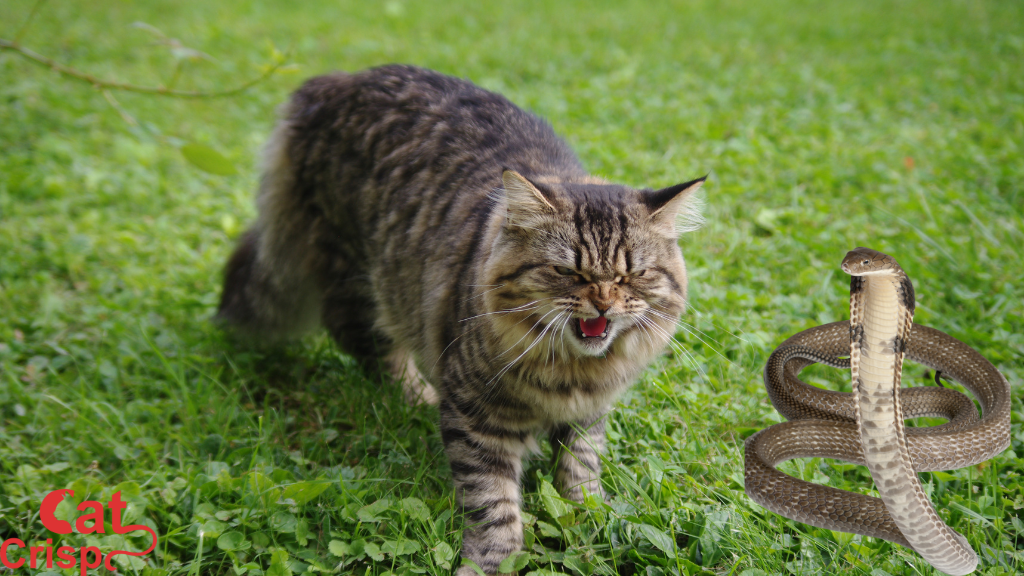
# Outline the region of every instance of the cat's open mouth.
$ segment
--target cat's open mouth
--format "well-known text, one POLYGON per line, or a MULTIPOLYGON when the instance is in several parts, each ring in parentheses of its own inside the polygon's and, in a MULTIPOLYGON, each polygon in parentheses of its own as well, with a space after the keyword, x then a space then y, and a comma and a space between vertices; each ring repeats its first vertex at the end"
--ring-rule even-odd
POLYGON ((604 340, 608 335, 608 329, 609 323, 607 317, 601 316, 591 319, 578 319, 578 336, 585 340, 593 338, 604 340))

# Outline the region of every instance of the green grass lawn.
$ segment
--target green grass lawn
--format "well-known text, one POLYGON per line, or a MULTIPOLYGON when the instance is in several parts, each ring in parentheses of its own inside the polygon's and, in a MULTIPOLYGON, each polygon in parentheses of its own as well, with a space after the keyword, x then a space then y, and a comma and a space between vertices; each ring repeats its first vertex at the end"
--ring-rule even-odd
MULTIPOLYGON (((192 2, 47 2, 21 39, 27 47, 98 76, 150 86, 170 82, 175 55, 132 22, 145 22, 212 58, 184 61, 176 87, 219 91, 259 75, 276 45, 293 65, 239 96, 185 101, 114 91, 120 112, 92 86, 59 76, 10 52, 0 52, 0 536, 37 544, 52 536, 39 521, 40 500, 51 489, 72 487, 77 499, 107 500, 118 489, 130 504, 126 519, 157 528, 158 551, 120 566, 123 573, 284 575, 312 571, 369 574, 448 574, 457 563, 462 531, 433 409, 406 407, 397 388, 362 371, 321 333, 279 349, 255 350, 233 341, 209 322, 219 297, 221 264, 253 215, 258 153, 274 122, 275 108, 307 76, 392 62, 409 62, 471 79, 544 116, 571 142, 592 173, 632 185, 662 187, 708 173, 706 227, 682 240, 691 273, 692 307, 677 335, 679 346, 625 395, 611 417, 605 479, 608 505, 574 506, 551 496, 547 450, 528 464, 524 482, 529 553, 521 574, 827 574, 916 575, 937 573, 913 552, 883 541, 817 529, 768 513, 743 495, 742 438, 779 420, 762 387, 761 369, 773 347, 795 331, 847 317, 849 280, 837 267, 846 251, 861 244, 895 255, 916 284, 919 321, 972 344, 1006 375, 1014 388, 1013 443, 1000 457, 973 468, 920 475, 942 517, 970 540, 989 576, 1024 572, 1024 281, 1024 5, 1016 2, 682 2, 650 4, 513 2, 192 2), (213 147, 238 170, 233 176, 207 174, 185 160, 179 148, 189 142, 213 147)), ((788 463, 783 470, 805 479, 863 493, 873 489, 866 469, 818 458, 788 463)), ((33 6, 28 0, 0 2, 0 38, 13 39, 33 6)), ((71 535, 61 542, 116 550, 126 544, 118 534, 71 535)), ((841 371, 815 367, 807 376, 812 383, 849 390, 841 371)), ((928 384, 923 368, 909 364, 903 379, 914 386, 928 384)), ((142 550, 149 540, 131 537, 127 545, 142 550)))

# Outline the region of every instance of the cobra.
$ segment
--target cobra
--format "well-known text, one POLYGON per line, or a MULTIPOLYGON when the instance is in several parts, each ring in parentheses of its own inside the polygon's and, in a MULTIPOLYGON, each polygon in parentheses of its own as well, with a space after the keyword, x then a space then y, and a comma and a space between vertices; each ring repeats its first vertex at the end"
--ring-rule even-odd
POLYGON ((1010 389, 1008 381, 988 361, 966 344, 940 331, 913 323, 915 297, 911 281, 893 257, 867 248, 856 248, 846 255, 841 268, 851 276, 851 321, 826 324, 793 335, 775 350, 765 366, 764 380, 772 405, 790 421, 769 427, 748 438, 745 444, 745 490, 750 498, 770 511, 813 526, 876 537, 910 547, 940 571, 954 575, 969 574, 979 561, 965 538, 947 526, 937 514, 919 482, 917 472, 952 469, 977 464, 1002 452, 1010 444, 1010 389), (774 469, 782 461, 806 457, 826 457, 868 466, 880 499, 794 479, 774 469), (900 388, 903 355, 934 370, 964 386, 980 403, 981 417, 969 397, 948 388, 900 388), (816 362, 851 370, 853 393, 842 393, 815 388, 798 380, 800 370, 816 362), (948 419, 944 425, 922 428, 905 428, 904 419, 928 416, 948 419))

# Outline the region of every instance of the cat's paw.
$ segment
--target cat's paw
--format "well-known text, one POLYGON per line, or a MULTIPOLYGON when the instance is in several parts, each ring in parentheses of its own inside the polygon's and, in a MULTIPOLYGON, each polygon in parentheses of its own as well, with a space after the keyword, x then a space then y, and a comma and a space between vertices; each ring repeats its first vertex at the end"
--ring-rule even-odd
POLYGON ((484 574, 484 576, 514 576, 515 573, 486 572, 482 571, 478 572, 478 569, 472 565, 468 564, 464 564, 456 571, 455 576, 480 576, 480 574, 484 574))
POLYGON ((386 357, 386 363, 388 371, 393 378, 401 383, 406 401, 413 406, 425 404, 437 407, 440 401, 439 395, 434 387, 428 383, 416 367, 412 355, 402 350, 395 350, 386 357))
POLYGON ((403 389, 406 401, 412 406, 423 405, 438 406, 440 402, 440 398, 435 388, 422 380, 418 379, 412 382, 403 381, 403 389))

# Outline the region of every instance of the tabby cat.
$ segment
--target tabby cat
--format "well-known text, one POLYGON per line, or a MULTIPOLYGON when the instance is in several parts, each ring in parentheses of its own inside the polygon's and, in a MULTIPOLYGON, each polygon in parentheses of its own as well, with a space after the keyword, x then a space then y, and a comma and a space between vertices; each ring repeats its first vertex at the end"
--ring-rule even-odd
MULTIPOLYGON (((559 490, 570 500, 603 494, 599 478, 605 415, 614 399, 669 342, 685 305, 687 276, 677 240, 680 232, 700 224, 695 192, 704 178, 659 190, 638 190, 589 176, 566 143, 543 120, 466 81, 416 67, 391 65, 354 74, 338 73, 309 79, 293 96, 266 149, 257 223, 244 235, 229 262, 218 317, 244 332, 276 340, 323 324, 343 350, 369 364, 387 366, 412 400, 439 404, 441 432, 458 499, 466 514, 462 553, 489 574, 523 543, 520 513, 522 459, 540 430, 549 433, 559 490)), ((476 573, 466 564, 458 574, 476 573)))

